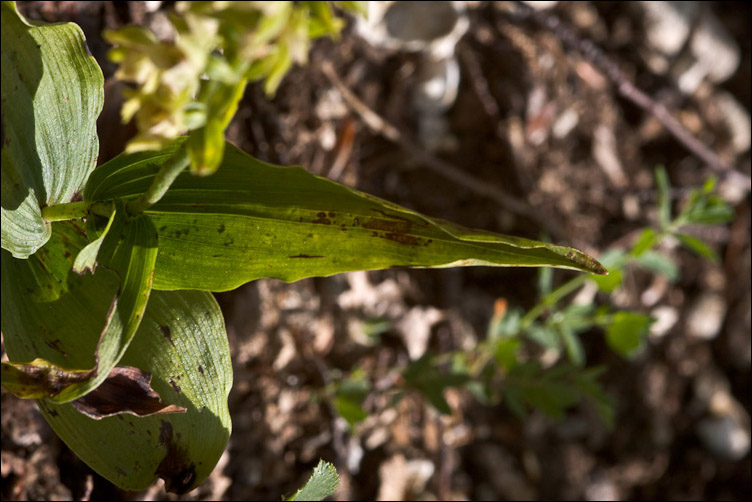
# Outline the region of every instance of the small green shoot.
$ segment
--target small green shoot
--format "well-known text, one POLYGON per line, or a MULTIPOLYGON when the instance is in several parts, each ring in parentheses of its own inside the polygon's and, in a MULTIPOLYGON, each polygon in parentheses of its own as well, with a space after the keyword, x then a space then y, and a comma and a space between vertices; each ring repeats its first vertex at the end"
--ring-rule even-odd
POLYGON ((315 467, 311 476, 305 484, 294 495, 284 500, 293 501, 320 501, 334 494, 339 484, 339 477, 334 466, 330 463, 320 460, 318 465, 315 467))

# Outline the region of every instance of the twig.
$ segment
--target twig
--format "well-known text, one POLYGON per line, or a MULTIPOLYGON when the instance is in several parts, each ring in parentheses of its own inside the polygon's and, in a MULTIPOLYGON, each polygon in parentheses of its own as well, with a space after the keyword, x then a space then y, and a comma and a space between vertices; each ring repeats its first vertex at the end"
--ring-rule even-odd
POLYGON ((350 106, 373 131, 398 145, 432 171, 480 195, 490 198, 503 207, 519 215, 524 216, 537 223, 554 238, 560 241, 568 240, 563 225, 555 221, 551 215, 543 215, 524 201, 507 193, 502 190, 466 173, 459 168, 430 154, 408 139, 395 127, 371 109, 353 93, 349 89, 338 76, 330 63, 324 62, 321 67, 324 74, 341 93, 350 106))
POLYGON ((349 117, 345 119, 337 144, 337 152, 333 163, 328 175, 329 179, 338 180, 347 164, 352 153, 356 130, 356 125, 355 120, 349 117))
POLYGON ((494 120, 498 120, 500 114, 498 105, 489 88, 488 83, 484 75, 480 64, 474 53, 463 46, 459 46, 458 54, 462 60, 469 75, 469 79, 478 98, 484 110, 489 117, 494 120))
POLYGON ((708 165, 711 169, 731 178, 735 181, 742 182, 749 186, 751 181, 750 177, 733 169, 714 152, 685 128, 671 113, 663 104, 658 102, 635 86, 614 62, 606 56, 604 52, 589 40, 580 38, 554 15, 543 11, 537 11, 519 0, 515 2, 518 13, 533 20, 559 37, 566 46, 579 52, 604 72, 607 77, 615 84, 620 94, 636 105, 657 118, 669 132, 692 153, 708 165))

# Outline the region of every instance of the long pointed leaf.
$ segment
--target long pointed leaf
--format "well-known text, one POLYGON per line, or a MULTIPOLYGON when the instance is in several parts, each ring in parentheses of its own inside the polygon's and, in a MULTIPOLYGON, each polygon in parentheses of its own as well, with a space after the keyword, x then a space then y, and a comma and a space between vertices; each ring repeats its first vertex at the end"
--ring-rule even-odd
MULTIPOLYGON (((259 161, 228 144, 222 165, 215 175, 204 178, 181 174, 164 197, 147 211, 159 231, 160 251, 156 266, 154 288, 165 290, 195 288, 216 291, 229 290, 256 278, 268 277, 291 281, 313 276, 326 276, 342 272, 404 266, 414 267, 485 266, 551 266, 605 274, 605 269, 591 257, 574 249, 467 228, 423 215, 323 178, 317 177, 298 167, 279 167, 259 161)), ((177 144, 165 151, 123 155, 102 166, 93 173, 85 189, 85 198, 90 201, 104 201, 117 197, 132 199, 144 191, 159 168, 177 148, 177 144)))

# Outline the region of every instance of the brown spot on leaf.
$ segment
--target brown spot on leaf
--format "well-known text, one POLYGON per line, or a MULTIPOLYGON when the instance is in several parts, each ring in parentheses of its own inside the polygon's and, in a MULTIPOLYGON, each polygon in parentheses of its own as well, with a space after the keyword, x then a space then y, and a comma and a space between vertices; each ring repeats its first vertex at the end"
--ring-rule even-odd
POLYGON ((415 236, 397 233, 384 233, 384 238, 397 242, 401 244, 416 246, 420 244, 419 239, 415 236))
POLYGON ((378 218, 369 218, 363 222, 362 226, 368 229, 393 233, 408 233, 412 227, 412 223, 407 220, 397 220, 378 218))
POLYGON ((326 218, 327 214, 324 212, 318 212, 317 215, 317 219, 312 221, 313 224, 319 224, 330 225, 332 221, 326 218))
POLYGON ((177 440, 173 439, 173 431, 172 426, 169 422, 162 420, 160 429, 159 443, 167 447, 167 453, 155 471, 155 474, 165 481, 165 491, 181 494, 185 493, 193 488, 196 477, 195 464, 191 462, 186 451, 178 445, 177 440))
POLYGON ((292 255, 288 257, 290 258, 324 258, 324 256, 316 255, 299 254, 297 255, 292 255))
POLYGON ((180 393, 181 391, 181 389, 179 385, 171 378, 169 381, 170 384, 173 389, 176 393, 180 393))
POLYGON ((172 440, 173 432, 172 424, 164 420, 160 420, 160 429, 159 444, 164 446, 168 446, 172 440))
POLYGON ((69 358, 69 354, 62 348, 62 344, 60 340, 56 339, 51 341, 49 340, 44 343, 54 350, 62 354, 65 358, 69 358))
POLYGON ((169 327, 170 326, 163 325, 159 325, 159 329, 161 332, 174 348, 174 344, 171 338, 171 331, 169 327))

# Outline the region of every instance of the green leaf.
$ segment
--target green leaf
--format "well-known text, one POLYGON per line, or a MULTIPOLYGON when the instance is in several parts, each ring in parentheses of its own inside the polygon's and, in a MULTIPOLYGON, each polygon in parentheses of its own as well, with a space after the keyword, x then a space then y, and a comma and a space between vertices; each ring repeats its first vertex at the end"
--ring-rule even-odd
MULTIPOLYGON (((85 242, 81 229, 72 223, 57 223, 52 237, 44 247, 27 260, 18 260, 3 252, 2 297, 3 307, 2 328, 9 358, 13 361, 29 361, 40 358, 59 368, 75 369, 68 378, 57 369, 48 373, 56 382, 65 381, 66 385, 52 387, 42 380, 36 380, 41 387, 37 390, 58 402, 67 402, 81 397, 104 381, 125 352, 140 322, 149 295, 156 254, 156 232, 148 218, 143 215, 129 220, 121 209, 116 214, 110 230, 105 238, 99 253, 100 267, 94 275, 80 276, 73 271, 73 256, 79 253, 85 242), (80 369, 91 369, 89 377, 82 381, 78 377, 80 369)), ((16 364, 16 368, 38 375, 41 363, 25 365, 16 364)))
POLYGON ((120 287, 109 313, 107 323, 97 346, 97 376, 90 381, 65 390, 54 400, 64 402, 81 396, 101 383, 125 353, 140 323, 150 295, 157 252, 157 232, 147 215, 139 215, 132 218, 126 215, 124 207, 120 206, 117 210, 109 231, 105 237, 97 257, 99 264, 116 272, 120 279, 120 287))
POLYGON ((117 214, 117 210, 114 210, 108 221, 107 225, 100 236, 85 246, 78 254, 73 265, 73 270, 80 274, 87 270, 92 273, 96 270, 97 261, 96 261, 100 248, 114 221, 117 214))
POLYGON ((365 373, 361 370, 356 370, 347 379, 343 380, 337 384, 335 390, 334 405, 337 411, 348 423, 352 427, 366 418, 368 415, 361 405, 371 390, 370 382, 365 378, 365 373))
POLYGON ((335 1, 336 5, 341 8, 345 10, 364 17, 367 16, 367 10, 368 10, 366 1, 335 1))
POLYGON ((588 277, 595 282, 600 290, 609 294, 621 285, 623 278, 623 271, 628 261, 628 257, 625 251, 618 249, 610 249, 601 255, 599 260, 604 267, 608 269, 609 275, 600 275, 592 274, 588 277))
POLYGON ((551 293, 553 288, 553 269, 549 268, 540 268, 538 275, 538 290, 541 297, 545 296, 551 293))
POLYGON ((578 391, 589 400, 594 405, 605 425, 610 429, 614 428, 615 416, 614 402, 611 397, 607 395, 603 387, 597 380, 605 371, 605 367, 593 367, 578 372, 573 375, 574 384, 578 391))
POLYGON ((243 78, 235 84, 227 84, 215 83, 213 92, 209 98, 207 123, 201 128, 190 133, 187 143, 191 172, 200 175, 208 175, 214 173, 220 165, 223 159, 225 144, 224 135, 226 129, 235 113, 246 86, 247 80, 243 78))
MULTIPOLYGON (((100 267, 95 274, 79 275, 72 271, 73 257, 87 244, 83 229, 74 223, 55 223, 51 238, 43 248, 26 260, 13 258, 8 251, 2 250, 2 329, 6 351, 11 361, 33 361, 23 370, 32 375, 37 367, 45 365, 70 370, 90 370, 96 366, 97 343, 111 314, 110 310, 120 282, 116 274, 107 268, 100 267)), ((52 395, 59 394, 64 388, 53 389, 52 395)), ((60 374, 56 380, 60 381, 67 377, 60 374)), ((41 386, 37 391, 45 392, 41 386)))
POLYGON ((0 180, 2 196, 2 248, 11 252, 14 257, 25 258, 37 251, 50 237, 50 227, 41 216, 41 207, 70 202, 82 188, 88 176, 95 166, 98 149, 95 121, 103 105, 103 76, 94 59, 88 55, 83 34, 78 26, 72 23, 49 24, 24 20, 12 2, 3 2, 1 7, 2 127, 2 175, 0 180))
POLYGON ((339 478, 334 466, 330 463, 320 460, 309 479, 302 488, 301 488, 291 497, 285 500, 296 501, 319 501, 333 495, 337 488, 339 483, 339 478))
MULTIPOLYGON (((299 167, 280 167, 260 162, 228 144, 221 168, 212 176, 200 179, 185 172, 179 176, 164 197, 147 211, 159 231, 160 249, 155 276, 155 288, 166 290, 192 288, 224 292, 256 278, 269 277, 289 281, 355 270, 370 270, 397 266, 438 267, 483 265, 488 266, 550 266, 601 273, 605 272, 598 262, 582 252, 569 248, 467 228, 425 216, 334 182, 314 176, 299 167)), ((133 199, 145 190, 160 167, 177 147, 165 151, 123 155, 102 166, 93 173, 84 193, 87 201, 105 201, 115 197, 133 199)))
POLYGON ((655 251, 647 251, 636 259, 637 264, 643 268, 657 274, 662 275, 672 282, 678 281, 680 274, 678 265, 669 257, 662 253, 655 251))
POLYGON ((683 245, 700 256, 709 260, 716 264, 718 264, 720 260, 716 252, 707 244, 701 240, 693 236, 686 234, 677 233, 675 236, 683 245))
POLYGON ((560 349, 560 340, 555 331, 549 327, 536 323, 534 323, 528 327, 526 333, 525 333, 527 337, 537 343, 544 348, 558 350, 560 349))
POLYGON ((308 19, 308 37, 312 39, 327 35, 332 35, 336 36, 344 25, 344 21, 336 17, 329 2, 311 1, 305 1, 301 4, 308 9, 307 17, 308 19))
POLYGON ((423 394, 436 409, 441 413, 446 415, 451 414, 451 408, 444 398, 443 395, 445 389, 451 387, 455 387, 466 384, 470 379, 469 375, 463 373, 443 372, 437 368, 431 355, 427 353, 423 357, 411 363, 405 370, 403 374, 407 385, 423 394))
POLYGON ((581 367, 585 364, 585 356, 584 349, 578 335, 576 334, 574 329, 564 324, 558 326, 560 335, 561 337, 570 362, 576 366, 581 367))
POLYGON ((48 400, 38 402, 43 414, 55 431, 76 454, 98 473, 124 490, 144 490, 158 477, 165 479, 165 488, 176 493, 185 493, 198 485, 209 475, 225 448, 230 434, 231 425, 227 401, 232 382, 232 369, 227 338, 221 311, 211 294, 197 291, 154 292, 151 297, 140 327, 121 363, 152 373, 152 386, 164 402, 185 408, 187 412, 155 415, 141 418, 124 414, 96 420, 80 413, 70 404, 56 404, 48 400))
POLYGON ((528 362, 515 367, 506 378, 503 394, 504 401, 511 411, 521 419, 526 418, 528 408, 538 409, 553 418, 562 419, 567 410, 578 403, 583 398, 588 399, 596 408, 603 421, 609 428, 613 426, 614 412, 612 399, 606 394, 598 380, 604 369, 599 367, 582 370, 566 364, 543 370, 538 362, 528 362))
POLYGON ((695 189, 692 194, 687 205, 678 218, 683 223, 708 225, 719 224, 724 224, 734 219, 734 210, 721 197, 711 194, 705 194, 695 189))
POLYGON ((714 190, 717 184, 717 180, 714 176, 710 176, 703 184, 701 191, 702 193, 710 195, 714 190))
POLYGON ((656 244, 658 236, 654 230, 650 228, 645 228, 635 244, 632 246, 631 253, 633 256, 638 257, 650 249, 656 244))
POLYGON ((495 340, 493 346, 495 359, 498 365, 502 368, 508 371, 515 367, 518 363, 519 358, 518 351, 521 345, 521 341, 517 338, 502 338, 495 340))
POLYGON ((611 322, 606 331, 606 340, 610 347, 615 351, 625 357, 631 357, 641 346, 647 332, 654 319, 648 315, 636 312, 628 312, 618 312, 614 314, 611 322))
POLYGON ((494 306, 494 313, 489 323, 487 331, 487 338, 492 339, 511 337, 515 337, 520 333, 523 311, 519 308, 508 308, 505 300, 497 300, 494 306))
POLYGON ((521 417, 526 415, 526 406, 538 409, 550 417, 559 419, 563 417, 566 410, 576 404, 580 400, 580 395, 570 380, 575 369, 568 365, 564 365, 545 370, 540 367, 538 363, 531 362, 516 366, 508 375, 505 381, 504 398, 506 403, 514 413, 521 417))
POLYGON ((623 272, 619 269, 610 269, 609 275, 605 276, 591 275, 589 278, 594 281, 600 291, 609 294, 613 292, 622 284, 623 278, 623 272))
POLYGON ((609 249, 600 256, 599 260, 602 265, 609 270, 609 274, 614 269, 623 269, 629 261, 627 254, 624 250, 618 249, 609 249))

